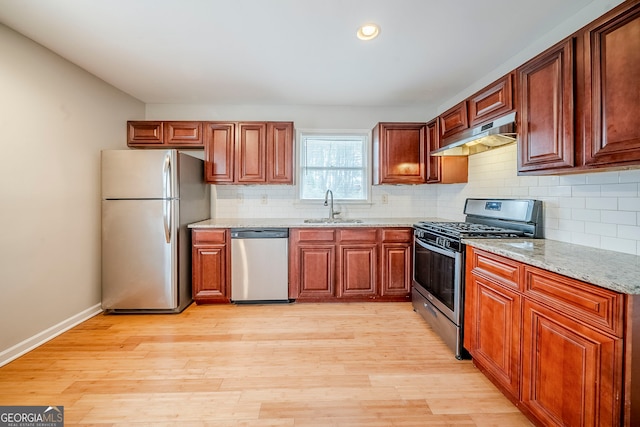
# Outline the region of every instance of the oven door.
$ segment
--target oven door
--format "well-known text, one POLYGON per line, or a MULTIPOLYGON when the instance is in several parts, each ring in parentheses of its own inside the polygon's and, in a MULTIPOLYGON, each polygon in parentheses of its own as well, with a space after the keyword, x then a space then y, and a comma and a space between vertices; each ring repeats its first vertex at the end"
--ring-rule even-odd
POLYGON ((463 252, 450 251, 423 242, 418 239, 414 239, 414 261, 413 284, 415 289, 427 299, 442 313, 457 326, 461 326, 462 287, 464 268, 463 252))

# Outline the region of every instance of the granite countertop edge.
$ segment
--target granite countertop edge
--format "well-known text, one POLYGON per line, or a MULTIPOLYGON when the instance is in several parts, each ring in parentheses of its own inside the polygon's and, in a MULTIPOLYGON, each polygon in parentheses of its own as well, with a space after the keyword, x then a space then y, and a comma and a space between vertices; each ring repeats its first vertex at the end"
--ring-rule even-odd
POLYGON ((546 239, 464 239, 463 243, 467 245, 566 276, 621 293, 633 295, 640 295, 640 256, 623 253, 546 239))
POLYGON ((363 222, 357 223, 305 223, 303 218, 220 218, 210 219, 194 223, 188 225, 189 228, 240 228, 263 227, 302 228, 316 228, 375 227, 410 227, 414 224, 420 221, 447 221, 441 218, 407 217, 392 218, 357 218, 363 222))

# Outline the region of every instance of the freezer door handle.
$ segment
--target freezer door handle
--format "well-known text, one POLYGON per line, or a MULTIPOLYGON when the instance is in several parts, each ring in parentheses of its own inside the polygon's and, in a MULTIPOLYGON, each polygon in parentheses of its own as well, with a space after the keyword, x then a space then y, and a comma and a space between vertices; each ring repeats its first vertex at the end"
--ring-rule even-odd
POLYGON ((163 186, 165 199, 163 204, 164 208, 163 211, 164 227, 165 239, 167 243, 171 243, 171 176, 172 168, 171 157, 168 152, 165 158, 163 172, 163 186))
POLYGON ((172 168, 171 157, 170 153, 167 153, 164 160, 163 169, 163 188, 164 198, 167 199, 172 198, 171 177, 172 168))

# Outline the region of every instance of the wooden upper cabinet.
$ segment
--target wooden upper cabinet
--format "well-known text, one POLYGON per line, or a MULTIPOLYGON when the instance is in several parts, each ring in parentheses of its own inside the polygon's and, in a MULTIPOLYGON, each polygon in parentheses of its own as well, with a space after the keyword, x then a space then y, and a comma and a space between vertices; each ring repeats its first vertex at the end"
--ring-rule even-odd
POLYGON ((164 141, 165 145, 169 145, 181 148, 203 148, 202 126, 202 122, 184 121, 179 122, 164 122, 164 141))
POLYGON ((574 164, 574 38, 569 38, 539 55, 517 69, 517 80, 519 109, 518 128, 519 132, 518 147, 518 172, 524 172, 548 169, 571 168, 574 164))
POLYGON ((127 143, 129 147, 146 148, 203 148, 202 126, 202 122, 186 121, 173 121, 169 122, 155 121, 127 121, 127 143))
POLYGON ((266 123, 262 122, 242 122, 237 125, 236 149, 235 156, 237 174, 234 180, 239 183, 266 183, 266 160, 267 156, 266 143, 266 123))
POLYGON ((584 106, 583 110, 584 126, 584 161, 587 166, 618 164, 622 165, 632 162, 638 163, 640 159, 640 126, 638 126, 638 115, 640 108, 640 1, 627 1, 620 7, 598 19, 585 28, 582 38, 584 58, 584 106))
POLYGON ((499 117, 511 112, 514 108, 513 96, 514 90, 514 73, 510 73, 468 98, 469 118, 469 126, 472 127, 499 117))
POLYGON ((205 156, 205 181, 209 183, 234 183, 235 137, 236 124, 232 123, 212 122, 206 122, 204 126, 205 156))
POLYGON ((426 123, 380 123, 373 129, 373 151, 374 161, 373 184, 420 184, 426 182, 426 123))
POLYGON ((439 116, 440 144, 441 147, 447 144, 444 139, 469 128, 468 114, 467 101, 465 100, 446 111, 439 116))
POLYGON ((163 144, 163 122, 159 121, 127 121, 127 142, 128 146, 135 147, 155 146, 163 144))
POLYGON ((437 118, 426 124, 426 140, 428 153, 427 156, 428 160, 426 164, 426 183, 436 183, 440 182, 441 164, 441 158, 437 156, 430 156, 431 151, 437 150, 439 147, 439 121, 437 118))
POLYGON ((293 184, 294 147, 293 144, 294 139, 293 134, 293 122, 267 122, 267 181, 274 184, 293 184))
POLYGON ((205 182, 219 184, 293 184, 293 122, 204 122, 203 128, 205 151, 205 182))
POLYGON ((440 147, 439 125, 439 121, 437 118, 426 124, 427 155, 426 170, 426 183, 440 183, 444 184, 459 183, 466 183, 468 180, 468 156, 432 156, 430 153, 440 147))

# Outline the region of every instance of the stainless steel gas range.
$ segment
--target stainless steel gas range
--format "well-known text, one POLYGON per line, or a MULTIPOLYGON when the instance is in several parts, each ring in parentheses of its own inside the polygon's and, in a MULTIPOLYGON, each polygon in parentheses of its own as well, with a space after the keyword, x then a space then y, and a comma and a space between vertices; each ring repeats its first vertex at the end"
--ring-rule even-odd
POLYGON ((436 222, 422 221, 414 224, 414 246, 413 251, 414 263, 412 297, 414 310, 422 315, 432 328, 455 353, 456 358, 461 359, 468 355, 463 346, 465 247, 461 239, 468 238, 504 238, 525 237, 538 238, 542 237, 542 201, 527 199, 467 199, 464 206, 465 222, 436 222))

